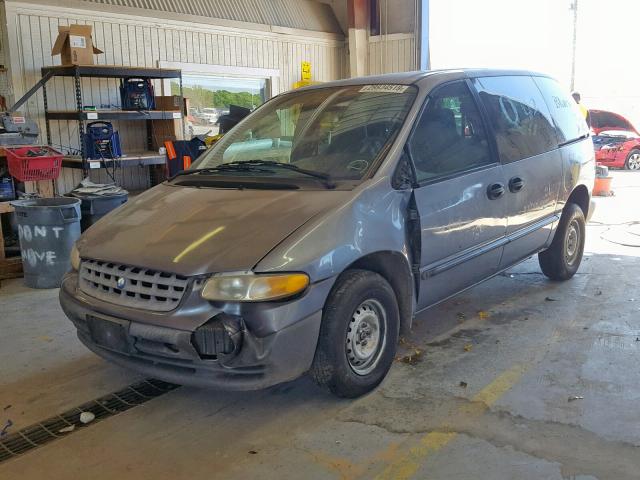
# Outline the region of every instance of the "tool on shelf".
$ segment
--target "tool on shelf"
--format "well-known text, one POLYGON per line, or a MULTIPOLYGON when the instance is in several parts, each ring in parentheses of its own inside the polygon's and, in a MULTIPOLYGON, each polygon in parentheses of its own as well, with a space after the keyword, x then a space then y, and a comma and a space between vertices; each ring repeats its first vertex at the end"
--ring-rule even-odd
MULTIPOLYGON (((36 143, 39 133, 39 128, 36 122, 21 115, 16 114, 17 110, 25 103, 28 98, 48 80, 51 76, 45 76, 20 99, 10 108, 0 114, 0 145, 28 145, 36 143)), ((2 97, 0 103, 6 104, 4 97, 2 97)))
POLYGON ((0 145, 16 145, 35 144, 39 135, 39 129, 36 122, 23 116, 13 115, 7 112, 3 112, 0 116, 0 145))
POLYGON ((122 156, 119 134, 114 129, 112 123, 101 121, 87 123, 83 142, 85 150, 84 157, 90 160, 101 160, 107 170, 107 173, 114 182, 116 181, 116 172, 118 168, 122 168, 121 162, 117 162, 122 156), (113 160, 110 171, 104 160, 113 160))
POLYGON ((116 159, 122 156, 120 140, 118 131, 114 130, 112 123, 108 122, 97 121, 88 123, 86 128, 85 139, 85 154, 86 158, 95 160, 108 159, 116 159))
POLYGON ((130 78, 122 78, 120 87, 122 108, 124 110, 151 110, 155 109, 155 101, 154 88, 150 79, 130 78))

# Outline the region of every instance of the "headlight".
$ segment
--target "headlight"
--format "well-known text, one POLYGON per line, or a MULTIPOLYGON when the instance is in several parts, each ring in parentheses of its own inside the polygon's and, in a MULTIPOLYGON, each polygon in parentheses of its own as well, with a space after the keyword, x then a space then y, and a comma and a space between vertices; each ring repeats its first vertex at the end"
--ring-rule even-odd
POLYGON ((73 245, 70 255, 71 266, 73 270, 77 271, 79 270, 81 261, 79 252, 75 244, 73 245))
POLYGON ((205 284, 201 294, 204 299, 215 301, 229 301, 250 302, 282 299, 296 294, 304 290, 309 284, 309 278, 306 274, 295 273, 291 274, 255 274, 223 275, 210 278, 205 284))

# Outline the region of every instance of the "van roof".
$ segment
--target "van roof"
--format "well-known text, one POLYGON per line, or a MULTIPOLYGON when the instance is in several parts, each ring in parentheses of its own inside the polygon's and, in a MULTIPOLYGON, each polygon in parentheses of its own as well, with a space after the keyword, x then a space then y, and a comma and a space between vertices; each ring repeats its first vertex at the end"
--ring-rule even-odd
POLYGON ((302 87, 305 89, 320 88, 330 86, 340 86, 366 84, 389 84, 412 85, 425 78, 442 76, 452 80, 459 78, 469 78, 495 76, 535 76, 550 77, 545 74, 531 71, 521 70, 479 69, 446 69, 423 71, 415 71, 358 77, 328 82, 307 87, 302 87))

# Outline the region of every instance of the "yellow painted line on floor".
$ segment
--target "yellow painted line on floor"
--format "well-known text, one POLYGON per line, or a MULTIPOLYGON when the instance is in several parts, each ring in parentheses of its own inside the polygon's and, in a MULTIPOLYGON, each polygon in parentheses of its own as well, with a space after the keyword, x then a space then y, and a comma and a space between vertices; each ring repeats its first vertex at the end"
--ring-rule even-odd
MULTIPOLYGON (((436 453, 446 446, 456 437, 456 433, 435 431, 424 435, 416 446, 412 447, 406 455, 387 466, 383 472, 375 478, 379 480, 408 480, 413 476, 430 456, 436 453)), ((526 365, 516 365, 501 374, 472 398, 473 403, 471 409, 465 408, 458 413, 479 417, 503 395, 517 383, 527 369, 526 365)))
POLYGON ((514 366, 501 374, 492 382, 484 388, 473 397, 473 401, 484 403, 487 407, 491 406, 517 383, 528 368, 528 366, 518 364, 514 366))

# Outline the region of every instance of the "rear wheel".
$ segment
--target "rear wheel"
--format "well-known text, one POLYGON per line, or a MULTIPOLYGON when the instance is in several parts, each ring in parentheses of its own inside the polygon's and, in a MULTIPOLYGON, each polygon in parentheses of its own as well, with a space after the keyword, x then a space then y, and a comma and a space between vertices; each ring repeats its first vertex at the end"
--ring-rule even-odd
POLYGON ((583 256, 585 237, 585 220, 583 210, 577 205, 569 202, 565 207, 552 243, 548 249, 538 254, 539 263, 544 274, 552 280, 567 280, 574 276, 580 265, 583 256))
POLYGON ((640 170, 640 150, 634 148, 629 154, 626 160, 625 165, 626 169, 631 170, 640 170))
POLYGON ((383 380, 391 366, 395 354, 399 331, 399 311, 394 291, 386 280, 378 274, 363 270, 350 270, 341 275, 328 298, 323 311, 323 317, 317 349, 310 373, 316 382, 320 385, 328 387, 331 392, 340 397, 355 398, 372 390, 383 380))

